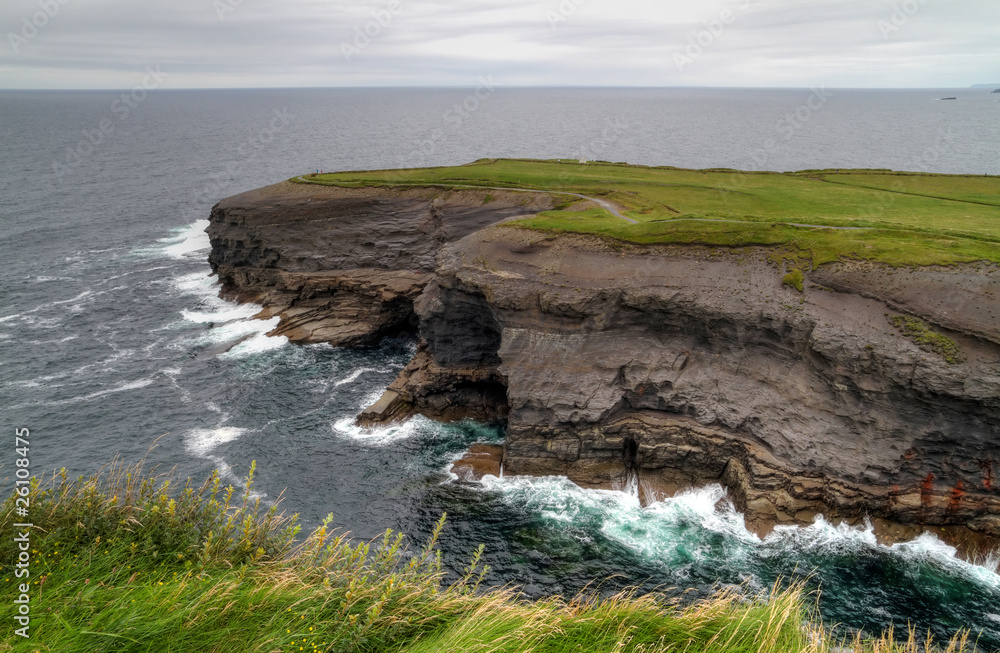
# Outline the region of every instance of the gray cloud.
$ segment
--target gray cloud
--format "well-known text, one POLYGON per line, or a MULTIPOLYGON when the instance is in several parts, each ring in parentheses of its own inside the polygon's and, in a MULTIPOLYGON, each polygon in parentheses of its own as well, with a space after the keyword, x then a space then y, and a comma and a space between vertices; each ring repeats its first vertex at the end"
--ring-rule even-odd
POLYGON ((122 0, 6 0, 0 8, 0 88, 130 88, 150 64, 170 72, 169 87, 390 85, 473 85, 479 75, 490 74, 505 85, 530 85, 895 86, 963 86, 1000 81, 1000 3, 987 0, 713 0, 695 3, 685 0, 462 0, 346 0, 338 3, 313 0, 163 0, 139 3, 122 0))

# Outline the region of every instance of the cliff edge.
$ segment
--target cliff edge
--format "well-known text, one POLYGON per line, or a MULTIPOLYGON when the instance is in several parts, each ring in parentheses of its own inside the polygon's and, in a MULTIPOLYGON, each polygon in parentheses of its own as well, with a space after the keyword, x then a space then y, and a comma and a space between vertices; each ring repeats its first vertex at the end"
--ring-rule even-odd
POLYGON ((213 207, 208 230, 212 248, 208 259, 222 286, 222 296, 239 301, 263 304, 262 317, 281 316, 279 326, 268 335, 284 335, 299 343, 327 342, 340 346, 373 345, 391 333, 417 331, 412 304, 433 274, 436 255, 441 247, 485 226, 509 218, 530 215, 552 207, 555 202, 549 196, 474 190, 448 193, 432 189, 389 190, 364 188, 346 189, 284 182, 227 198, 213 207))
POLYGON ((267 314, 283 316, 277 331, 301 341, 327 341, 340 345, 372 344, 389 332, 408 329, 419 333, 419 352, 381 400, 358 417, 363 425, 403 419, 417 412, 445 420, 471 417, 508 421, 502 468, 506 474, 564 475, 585 486, 639 486, 648 494, 709 482, 723 482, 752 526, 809 522, 818 513, 851 520, 868 516, 902 524, 959 526, 983 537, 1000 538, 1000 266, 988 263, 900 268, 853 259, 800 270, 768 248, 638 245, 571 233, 553 234, 499 221, 552 208, 559 201, 546 193, 428 188, 336 188, 285 183, 224 200, 212 210, 212 262, 227 296, 264 303, 267 314))

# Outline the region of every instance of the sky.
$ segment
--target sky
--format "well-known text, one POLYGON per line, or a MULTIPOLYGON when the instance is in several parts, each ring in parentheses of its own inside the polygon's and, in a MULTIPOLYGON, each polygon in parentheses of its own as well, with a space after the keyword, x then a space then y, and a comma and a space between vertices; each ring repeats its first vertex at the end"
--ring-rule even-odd
POLYGON ((1000 82, 1000 2, 994 0, 275 0, 5 0, 0 5, 0 88, 173 88, 393 86, 475 86, 484 79, 507 86, 650 86, 950 88, 1000 82))

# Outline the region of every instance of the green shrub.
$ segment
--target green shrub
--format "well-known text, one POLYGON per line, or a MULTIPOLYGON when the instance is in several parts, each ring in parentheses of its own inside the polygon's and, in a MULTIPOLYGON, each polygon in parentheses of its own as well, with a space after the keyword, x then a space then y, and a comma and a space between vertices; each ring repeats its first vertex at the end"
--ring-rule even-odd
POLYGON ((803 292, 804 275, 801 270, 797 268, 794 268, 786 274, 783 279, 783 284, 794 288, 800 292, 803 292))
POLYGON ((944 335, 935 331, 924 321, 915 317, 898 315, 889 317, 890 323, 919 347, 926 351, 935 353, 943 357, 948 364, 957 364, 967 360, 966 354, 956 342, 944 335))

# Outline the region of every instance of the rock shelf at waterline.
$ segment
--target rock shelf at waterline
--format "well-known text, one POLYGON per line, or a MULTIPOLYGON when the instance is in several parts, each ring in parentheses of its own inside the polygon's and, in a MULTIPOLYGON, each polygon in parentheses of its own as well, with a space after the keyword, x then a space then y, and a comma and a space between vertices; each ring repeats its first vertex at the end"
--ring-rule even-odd
POLYGON ((403 331, 419 337, 415 358, 379 400, 358 417, 360 426, 405 420, 418 413, 440 421, 473 418, 507 422, 501 465, 506 475, 566 476, 585 488, 624 486, 627 478, 668 493, 715 482, 724 487, 753 532, 766 533, 779 524, 811 524, 818 515, 857 524, 870 517, 884 539, 909 539, 928 527, 969 556, 996 547, 1000 530, 1000 298, 1000 239, 995 220, 1000 179, 876 171, 809 171, 791 174, 677 170, 596 163, 487 160, 454 168, 313 175, 228 198, 214 207, 208 229, 212 245, 210 260, 228 297, 263 305, 262 317, 279 319, 271 333, 298 341, 362 347, 403 331), (585 197, 566 197, 567 191, 612 202, 634 223, 626 223, 585 197))

